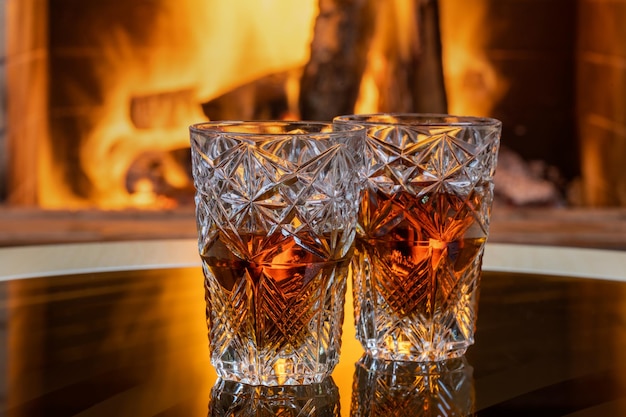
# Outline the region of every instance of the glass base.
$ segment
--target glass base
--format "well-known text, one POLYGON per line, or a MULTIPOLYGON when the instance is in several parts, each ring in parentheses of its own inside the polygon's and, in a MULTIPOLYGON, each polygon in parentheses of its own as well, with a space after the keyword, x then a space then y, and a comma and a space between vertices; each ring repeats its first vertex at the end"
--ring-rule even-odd
POLYGON ((330 417, 340 417, 340 408, 338 387, 331 378, 326 378, 320 383, 315 383, 308 385, 273 387, 254 386, 220 379, 212 389, 208 416, 215 417, 249 416, 264 417, 284 416, 315 417, 325 416, 330 417))
POLYGON ((305 372, 307 373, 299 372, 297 369, 287 370, 278 365, 264 373, 260 373, 250 369, 244 369, 243 364, 214 363, 218 377, 224 380, 255 386, 273 386, 304 385, 320 383, 326 379, 332 371, 332 369, 315 373, 305 372))
POLYGON ((373 358, 381 360, 394 361, 423 362, 435 362, 458 358, 463 356, 471 343, 464 342, 462 343, 450 343, 443 346, 432 347, 424 346, 420 349, 416 349, 414 345, 410 343, 390 343, 391 346, 387 346, 381 343, 377 344, 376 340, 367 340, 362 344, 367 354, 373 358))

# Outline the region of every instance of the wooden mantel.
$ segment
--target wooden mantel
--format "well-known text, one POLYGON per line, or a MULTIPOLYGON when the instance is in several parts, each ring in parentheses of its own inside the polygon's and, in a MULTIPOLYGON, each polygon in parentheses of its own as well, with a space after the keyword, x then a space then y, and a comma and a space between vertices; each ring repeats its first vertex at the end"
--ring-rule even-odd
MULTIPOLYGON (((49 211, 34 209, 0 208, 0 246, 14 246, 40 244, 161 239, 196 238, 195 216, 192 207, 168 211, 49 211)), ((489 242, 552 245, 626 250, 626 208, 585 209, 581 208, 514 208, 496 207, 493 212, 490 238, 489 242)))

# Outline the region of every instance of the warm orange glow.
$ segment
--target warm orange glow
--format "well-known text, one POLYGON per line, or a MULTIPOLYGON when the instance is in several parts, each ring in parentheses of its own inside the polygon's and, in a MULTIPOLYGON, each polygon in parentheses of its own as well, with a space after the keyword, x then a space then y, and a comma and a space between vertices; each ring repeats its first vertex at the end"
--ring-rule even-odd
MULTIPOLYGON (((175 206, 177 202, 160 194, 158 188, 147 179, 128 187, 129 169, 152 154, 158 155, 159 175, 173 189, 190 189, 190 176, 170 160, 172 151, 188 148, 188 125, 207 119, 200 105, 234 89, 270 74, 287 73, 286 89, 289 108, 283 119, 299 118, 298 105, 299 83, 303 68, 308 61, 318 0, 241 0, 229 1, 207 0, 181 0, 156 18, 151 38, 140 45, 114 25, 107 33, 99 74, 108 92, 101 107, 84 122, 92 128, 80 148, 80 168, 91 188, 87 196, 80 195, 70 188, 64 172, 53 165, 51 157, 44 155, 39 185, 41 206, 45 208, 83 208, 122 209, 130 207, 159 209, 175 206)), ((440 7, 445 79, 450 113, 472 115, 489 115, 495 103, 508 87, 491 64, 484 50, 485 0, 467 0, 461 8, 458 1, 440 0, 440 7)), ((419 31, 416 25, 420 0, 390 0, 377 5, 376 24, 354 113, 373 113, 383 111, 380 102, 388 92, 381 89, 394 75, 393 56, 407 62, 419 46, 419 31)))
MULTIPOLYGON (((182 0, 171 3, 172 7, 156 19, 152 37, 140 47, 115 25, 105 34, 108 48, 104 53, 100 75, 109 88, 103 107, 90 117, 93 127, 80 148, 80 167, 92 184, 92 190, 86 201, 76 197, 52 165, 42 179, 40 203, 45 208, 80 208, 88 206, 106 209, 121 209, 135 206, 159 208, 172 203, 158 198, 157 194, 143 188, 134 196, 127 190, 126 177, 131 164, 148 151, 165 155, 172 150, 188 147, 188 125, 206 120, 200 104, 244 84, 269 74, 303 67, 308 60, 314 21, 317 10, 317 0, 265 0, 261 2, 254 0, 221 1, 215 0, 182 0), (135 97, 157 97, 140 109, 143 124, 150 125, 137 127, 129 115, 131 102, 135 97), (157 94, 175 92, 162 98, 157 94)), ((169 178, 180 185, 181 175, 175 174, 169 178)))
POLYGON ((385 81, 394 76, 389 64, 389 56, 398 57, 407 62, 411 55, 411 50, 419 41, 419 34, 416 25, 415 8, 419 7, 416 0, 391 0, 379 3, 377 9, 376 26, 368 54, 367 63, 361 82, 359 94, 355 107, 355 113, 376 113, 384 110, 379 107, 380 87, 385 85, 385 81))
POLYGON ((468 0, 461 3, 455 0, 440 0, 441 35, 443 48, 443 64, 448 103, 448 112, 459 115, 490 116, 494 106, 507 90, 507 83, 492 65, 486 51, 485 27, 493 23, 488 21, 486 15, 488 0, 468 0))
POLYGON ((284 120, 295 120, 299 119, 299 106, 300 84, 300 79, 302 75, 301 71, 293 70, 289 72, 286 85, 286 89, 288 105, 288 114, 283 117, 284 120))
POLYGON ((583 185, 583 195, 585 199, 584 204, 594 207, 609 206, 615 203, 608 198, 611 194, 608 188, 614 186, 608 178, 610 178, 607 173, 608 169, 603 153, 602 144, 606 143, 605 138, 612 132, 620 132, 622 136, 626 136, 626 132, 620 131, 620 127, 606 118, 598 115, 588 115, 581 126, 581 137, 587 138, 581 144, 581 167, 584 180, 583 185))
MULTIPOLYGON (((486 43, 484 26, 489 24, 486 20, 487 0, 468 0, 461 5, 457 0, 440 0, 440 27, 443 49, 443 66, 449 113, 463 115, 490 116, 496 102, 501 98, 508 88, 506 81, 495 69, 486 53, 486 43)), ((415 0, 393 0, 379 5, 374 36, 368 54, 368 63, 361 84, 359 97, 355 107, 355 113, 373 113, 387 110, 380 107, 381 85, 392 76, 389 60, 389 56, 395 56, 407 61, 412 53, 411 48, 419 47, 419 32, 417 27, 415 10, 420 7, 415 0)))
POLYGON ((378 103, 380 94, 377 82, 378 77, 384 72, 385 61, 380 55, 373 51, 368 52, 368 60, 369 64, 365 72, 361 81, 358 99, 355 105, 355 114, 362 114, 375 113, 379 111, 378 103))

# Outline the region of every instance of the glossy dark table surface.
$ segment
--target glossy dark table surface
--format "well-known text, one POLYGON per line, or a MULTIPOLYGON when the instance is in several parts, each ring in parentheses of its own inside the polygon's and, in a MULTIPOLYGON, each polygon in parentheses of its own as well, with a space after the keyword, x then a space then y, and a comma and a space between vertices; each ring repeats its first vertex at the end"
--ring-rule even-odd
MULTIPOLYGON (((208 360, 202 277, 200 267, 190 267, 69 274, 57 276, 0 281, 0 319, 2 323, 2 380, 0 384, 0 416, 152 416, 267 415, 252 409, 251 402, 236 406, 241 399, 232 394, 233 386, 217 386, 215 374, 208 360)), ((336 390, 335 397, 318 400, 324 403, 313 415, 417 415, 414 406, 427 411, 420 415, 534 416, 626 416, 626 282, 511 272, 486 271, 483 276, 476 343, 468 350, 462 371, 457 370, 451 376, 429 373, 408 379, 383 377, 382 385, 356 365, 364 352, 354 337, 350 297, 347 306, 341 361, 323 390, 336 390)), ((282 415, 290 415, 283 404, 282 415)))

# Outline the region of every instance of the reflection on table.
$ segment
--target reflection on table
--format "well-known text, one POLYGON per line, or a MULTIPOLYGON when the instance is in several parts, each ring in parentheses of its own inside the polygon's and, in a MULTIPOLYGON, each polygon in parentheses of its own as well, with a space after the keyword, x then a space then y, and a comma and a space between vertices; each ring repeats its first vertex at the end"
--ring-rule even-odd
POLYGON ((350 415, 355 417, 384 416, 388 417, 401 416, 414 416, 418 417, 435 416, 453 416, 457 417, 473 415, 475 405, 473 370, 465 357, 432 363, 400 362, 377 360, 364 355, 356 365, 350 415))
POLYGON ((154 416, 263 415, 272 412, 285 415, 374 416, 426 415, 531 416, 626 416, 626 284, 621 282, 495 272, 484 272, 476 341, 464 358, 438 365, 379 363, 364 356, 354 334, 349 301, 341 359, 330 380, 291 395, 293 388, 254 388, 218 380, 208 360, 202 272, 197 268, 91 273, 0 282, 0 317, 4 322, 4 379, 0 385, 0 414, 10 417, 33 416, 154 416))
POLYGON ((279 416, 288 417, 340 417, 339 391, 332 377, 328 377, 321 382, 309 385, 291 386, 253 386, 235 382, 218 379, 211 392, 208 416, 213 417, 242 417, 246 416, 267 417, 279 416))

